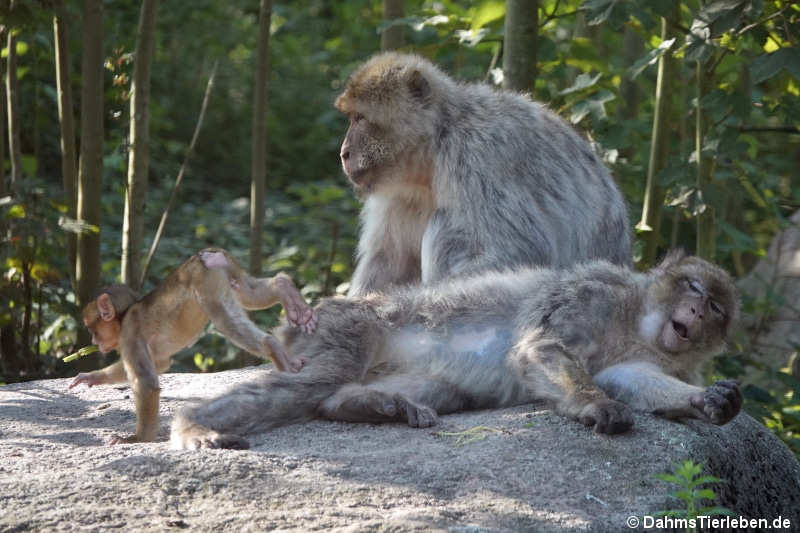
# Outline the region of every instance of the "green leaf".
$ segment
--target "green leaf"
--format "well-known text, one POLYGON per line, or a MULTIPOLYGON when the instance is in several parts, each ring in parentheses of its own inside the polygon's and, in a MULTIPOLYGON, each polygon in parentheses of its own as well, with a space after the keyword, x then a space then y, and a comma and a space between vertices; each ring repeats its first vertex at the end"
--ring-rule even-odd
POLYGON ((479 29, 489 23, 501 18, 505 15, 506 9, 505 2, 500 0, 487 0, 478 6, 478 7, 472 20, 471 29, 474 31, 479 29))
POLYGON ((671 48, 675 41, 675 38, 663 41, 659 46, 638 60, 629 68, 628 73, 631 80, 634 80, 649 65, 655 64, 661 56, 662 56, 671 48))
POLYGON ((598 25, 606 21, 611 14, 617 2, 616 0, 589 0, 582 5, 588 12, 588 25, 598 25))
POLYGON ((602 120, 606 118, 605 103, 615 98, 614 94, 606 90, 602 90, 588 98, 577 103, 572 108, 572 113, 569 120, 574 124, 578 123, 590 113, 596 120, 602 120))
POLYGON ((676 476, 672 474, 664 473, 660 473, 655 475, 657 478, 670 483, 679 484, 680 482, 676 476))
POLYGON ((706 488, 707 489, 702 489, 694 491, 693 496, 695 500, 700 499, 707 499, 712 500, 716 498, 716 495, 714 491, 706 488))
POLYGON ((576 77, 574 84, 570 87, 559 92, 558 94, 563 95, 569 94, 575 92, 594 86, 597 82, 602 76, 602 73, 598 73, 596 76, 592 77, 586 73, 582 73, 576 77))
POLYGON ((718 506, 713 506, 709 507, 705 507, 701 508, 698 512, 698 516, 714 516, 719 515, 734 516, 738 516, 738 514, 724 507, 718 506))
POLYGON ((788 48, 782 48, 772 53, 764 54, 754 59, 750 69, 753 84, 757 84, 767 80, 777 75, 784 69, 797 79, 800 79, 800 49, 786 47, 788 48))

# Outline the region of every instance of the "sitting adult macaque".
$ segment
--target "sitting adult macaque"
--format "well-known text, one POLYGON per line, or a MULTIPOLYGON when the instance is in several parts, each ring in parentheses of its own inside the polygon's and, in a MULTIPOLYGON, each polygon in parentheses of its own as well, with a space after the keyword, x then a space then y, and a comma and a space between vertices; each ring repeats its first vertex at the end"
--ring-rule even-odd
POLYGON ((90 386, 128 381, 133 389, 137 418, 137 434, 127 437, 113 437, 111 444, 154 441, 158 428, 158 409, 160 389, 157 375, 168 370, 174 353, 195 343, 203 333, 209 321, 235 345, 255 355, 270 358, 280 371, 298 372, 307 361, 301 357, 291 357, 274 337, 260 330, 249 318, 245 310, 263 309, 281 302, 289 324, 307 333, 314 331, 317 318, 289 277, 282 273, 270 278, 254 278, 247 274, 236 262, 230 253, 222 249, 208 247, 189 258, 155 289, 139 300, 131 289, 123 284, 104 288, 97 298, 83 309, 83 322, 92 335, 92 340, 103 354, 118 349, 121 360, 101 370, 79 374, 69 385, 70 389, 82 383, 90 386))
POLYGON ((724 425, 739 412, 743 399, 735 381, 720 381, 708 387, 699 386, 701 365, 724 348, 727 334, 738 313, 737 292, 728 273, 710 263, 678 252, 668 255, 659 266, 641 274, 600 260, 563 269, 527 268, 449 279, 437 284, 356 298, 325 298, 317 308, 319 322, 315 335, 300 335, 286 327, 276 331, 291 354, 307 356, 310 363, 298 374, 272 373, 236 387, 224 395, 178 413, 173 421, 171 442, 179 448, 244 448, 249 444, 243 435, 317 417, 352 422, 401 421, 418 428, 434 425, 439 414, 549 400, 558 412, 604 433, 621 433, 633 426, 632 408, 672 417, 691 417, 724 425))

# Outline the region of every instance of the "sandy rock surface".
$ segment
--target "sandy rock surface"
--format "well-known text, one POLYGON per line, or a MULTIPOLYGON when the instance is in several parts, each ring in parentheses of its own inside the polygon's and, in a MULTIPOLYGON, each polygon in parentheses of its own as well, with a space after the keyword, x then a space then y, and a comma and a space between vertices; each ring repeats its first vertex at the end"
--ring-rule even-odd
POLYGON ((231 385, 251 378, 265 367, 208 374, 169 374, 162 377, 161 441, 153 444, 108 446, 103 442, 113 435, 131 433, 136 421, 128 387, 107 386, 67 391, 68 380, 46 380, 0 387, 0 531, 162 531, 183 529, 193 531, 339 530, 344 531, 625 531, 627 517, 647 515, 678 506, 667 494, 675 489, 653 476, 670 470, 676 462, 689 458, 706 463, 708 472, 729 481, 716 489, 723 505, 754 518, 788 518, 800 530, 800 466, 787 448, 746 414, 720 428, 692 421, 684 425, 637 413, 633 432, 619 436, 601 436, 538 405, 444 416, 435 428, 415 429, 396 424, 382 426, 321 421, 286 427, 250 438, 252 450, 174 451, 167 442, 169 422, 177 407, 219 394, 231 385), (447 434, 473 430, 461 436, 447 434))

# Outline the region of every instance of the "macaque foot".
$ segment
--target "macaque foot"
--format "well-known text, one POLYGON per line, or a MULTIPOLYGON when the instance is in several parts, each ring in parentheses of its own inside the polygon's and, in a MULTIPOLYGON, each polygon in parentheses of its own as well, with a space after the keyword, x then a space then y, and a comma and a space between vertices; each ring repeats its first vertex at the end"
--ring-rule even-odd
POLYGON ((283 278, 280 279, 280 299, 286 315, 287 320, 291 326, 299 329, 305 333, 311 333, 315 330, 318 318, 314 309, 307 304, 300 293, 295 287, 289 278, 283 278))
POLYGON ((187 449, 195 450, 204 448, 211 449, 233 449, 242 450, 250 448, 249 442, 244 438, 234 434, 222 434, 215 432, 208 432, 208 433, 191 436, 185 439, 183 447, 187 449))
POLYGON ((738 383, 734 380, 724 380, 716 382, 707 388, 701 393, 695 394, 691 399, 692 406, 703 412, 703 413, 711 423, 718 425, 726 424, 738 414, 744 401, 738 383))
POLYGON ((578 420, 586 426, 594 426, 595 433, 601 433, 612 434, 621 433, 629 430, 633 424, 632 410, 628 405, 614 400, 606 399, 602 399, 593 401, 584 408, 578 416, 578 420))
POLYGON ((288 357, 288 364, 287 371, 295 373, 299 372, 308 362, 307 358, 301 357, 288 357))
POLYGON ((125 437, 119 435, 115 435, 111 437, 107 440, 107 445, 130 444, 144 442, 148 442, 148 441, 140 439, 136 434, 125 437))
POLYGON ((436 411, 429 407, 412 402, 398 393, 393 397, 397 412, 405 419, 410 427, 423 428, 430 427, 438 423, 438 417, 436 411))

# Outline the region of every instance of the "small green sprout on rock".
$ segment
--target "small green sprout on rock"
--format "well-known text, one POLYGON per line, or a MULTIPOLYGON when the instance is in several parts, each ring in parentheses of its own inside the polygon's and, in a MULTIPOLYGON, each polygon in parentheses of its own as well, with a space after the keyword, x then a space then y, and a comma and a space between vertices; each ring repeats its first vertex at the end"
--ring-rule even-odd
POLYGON ((697 527, 691 527, 697 524, 697 517, 702 516, 708 517, 721 515, 736 516, 731 510, 718 506, 703 506, 703 500, 715 501, 717 497, 716 493, 709 488, 701 488, 701 485, 720 483, 725 481, 711 475, 701 475, 703 465, 695 463, 691 460, 687 460, 681 464, 676 464, 673 473, 666 473, 656 474, 656 477, 662 480, 679 486, 680 490, 670 494, 686 503, 686 509, 681 509, 657 512, 656 516, 686 519, 686 533, 697 533, 697 527))

